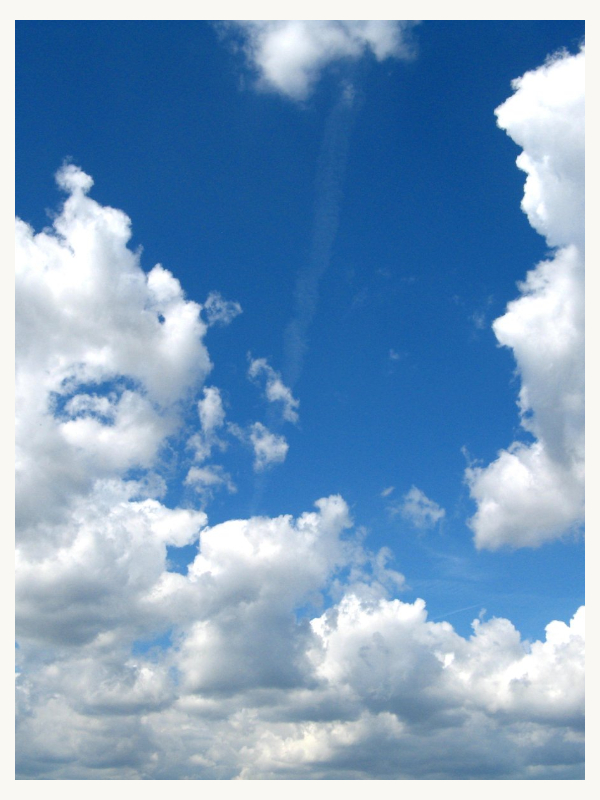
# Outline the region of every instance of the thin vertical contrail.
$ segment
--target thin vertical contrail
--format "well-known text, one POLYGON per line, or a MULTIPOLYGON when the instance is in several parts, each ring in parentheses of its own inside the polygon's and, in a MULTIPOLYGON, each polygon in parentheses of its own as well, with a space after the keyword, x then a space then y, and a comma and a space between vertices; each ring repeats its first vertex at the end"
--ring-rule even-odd
POLYGON ((284 362, 283 373, 286 383, 292 387, 299 379, 308 345, 308 331, 316 312, 319 294, 319 283, 330 263, 333 243, 337 234, 344 176, 346 167, 349 137, 356 110, 357 100, 353 86, 348 83, 343 89, 339 99, 329 115, 326 125, 317 167, 315 212, 311 248, 307 266, 298 274, 295 292, 295 313, 284 332, 284 362))
MULTIPOLYGON (((282 376, 288 386, 293 387, 301 375, 305 355, 308 348, 308 332, 316 312, 319 295, 319 283, 330 263, 333 244, 337 233, 350 134, 359 102, 353 85, 347 81, 327 119, 317 165, 315 184, 315 210, 310 252, 306 266, 300 271, 296 279, 294 316, 285 328, 282 376)), ((250 506, 251 514, 257 513, 264 491, 267 477, 265 473, 255 475, 253 495, 250 506)), ((269 429, 278 430, 281 425, 272 408, 268 410, 269 429)))

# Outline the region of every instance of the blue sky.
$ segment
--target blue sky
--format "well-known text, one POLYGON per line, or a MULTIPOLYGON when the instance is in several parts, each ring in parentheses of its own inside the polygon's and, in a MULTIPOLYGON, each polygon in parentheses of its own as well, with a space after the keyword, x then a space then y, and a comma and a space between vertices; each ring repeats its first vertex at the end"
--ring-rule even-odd
MULTIPOLYGON (((290 631, 333 613, 338 623, 311 629, 352 664, 352 636, 340 626, 355 596, 355 629, 366 620, 426 603, 429 622, 448 620, 460 642, 471 641, 473 620, 510 620, 524 641, 543 643, 548 622, 567 623, 584 603, 584 543, 578 454, 581 349, 577 336, 579 285, 577 142, 565 127, 574 77, 554 78, 576 60, 584 39, 583 21, 381 23, 373 28, 228 26, 199 22, 18 22, 16 44, 16 214, 31 230, 21 233, 24 272, 45 260, 59 270, 24 279, 16 315, 22 320, 23 412, 22 569, 22 674, 32 706, 24 728, 20 768, 25 777, 474 777, 468 739, 438 769, 426 752, 391 775, 377 758, 379 736, 389 742, 388 724, 416 725, 400 689, 384 703, 353 707, 319 696, 334 720, 372 720, 360 745, 366 762, 351 769, 351 750, 291 762, 277 773, 275 750, 259 749, 270 723, 316 725, 304 707, 317 700, 273 701, 267 693, 312 686, 304 662, 315 649, 290 631), (138 744, 135 758, 85 743, 50 754, 42 745, 51 695, 61 697, 64 725, 102 717, 111 740, 151 736, 139 720, 149 710, 167 726, 182 712, 202 719, 203 702, 222 720, 236 708, 271 708, 246 766, 200 743, 138 744), (285 622, 272 612, 288 581, 251 560, 232 568, 249 541, 258 553, 270 535, 252 520, 268 517, 300 574, 314 556, 315 574, 301 581, 285 622), (322 532, 335 516, 346 551, 289 544, 284 514, 298 519, 320 499, 340 495, 309 522, 322 532), (82 674, 101 648, 113 700, 101 699, 74 677, 52 685, 49 663, 67 664, 66 675, 82 674), (187 592, 227 572, 229 589, 186 618, 187 592), (115 544, 162 515, 152 556, 115 544), (548 96, 542 81, 510 85, 562 49, 548 96), (132 653, 147 661, 152 703, 130 675, 132 653), (256 591, 264 601, 250 621, 230 596, 256 591), (97 588, 63 595, 66 564, 97 588), (61 256, 33 235, 57 220, 61 256), (544 259, 550 266, 528 294, 516 285, 544 259), (126 236, 105 207, 122 210, 131 220, 131 240, 126 236), (523 149, 530 155, 529 192, 521 209, 526 166, 514 164, 523 149), (530 464, 530 490, 507 470, 530 464), (258 657, 239 630, 268 641, 258 657), (115 710, 128 688, 140 703, 115 710), (143 311, 141 270, 152 275, 143 311), (120 600, 116 585, 145 586, 120 600), (195 661, 213 665, 220 681, 203 673, 195 661), (305 655, 285 664, 285 648, 305 655), (96 603, 131 613, 99 612, 96 603), (233 520, 248 520, 242 536, 233 520)), ((493 736, 481 777, 581 777, 576 748, 569 764, 553 753, 577 715, 571 706, 552 717, 534 710, 527 724, 546 726, 547 760, 493 764, 493 736)), ((331 692, 340 668, 329 655, 316 671, 331 692)), ((349 684, 358 697, 383 696, 381 688, 363 686, 359 663, 349 684)), ((393 652, 399 641, 382 617, 376 632, 393 652)), ((528 676, 543 683, 547 675, 539 664, 528 676)), ((234 734, 219 726, 219 741, 234 743, 234 734)), ((480 701, 496 725, 494 704, 480 701)), ((514 724, 507 704, 503 728, 514 724)))

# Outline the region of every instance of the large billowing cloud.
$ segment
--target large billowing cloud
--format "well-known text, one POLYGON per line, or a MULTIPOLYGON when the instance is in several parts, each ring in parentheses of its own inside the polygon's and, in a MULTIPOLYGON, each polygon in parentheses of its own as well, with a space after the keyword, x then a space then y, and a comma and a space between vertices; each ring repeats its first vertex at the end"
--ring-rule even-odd
MULTIPOLYGON (((17 776, 42 779, 359 778, 490 778, 581 777, 583 757, 583 609, 569 623, 551 622, 544 642, 524 643, 508 619, 476 623, 472 638, 461 638, 447 622, 428 622, 424 601, 402 602, 403 576, 388 566, 390 551, 370 552, 353 526, 347 503, 339 496, 324 497, 303 515, 230 520, 211 527, 203 509, 167 507, 163 452, 173 434, 188 442, 194 463, 183 480, 205 493, 230 480, 220 465, 206 463, 228 428, 250 435, 226 420, 220 390, 203 384, 212 366, 204 342, 209 324, 231 321, 240 308, 213 294, 203 306, 186 299, 177 280, 160 265, 146 274, 127 245, 131 224, 122 212, 100 206, 88 196, 92 179, 72 166, 58 173, 68 198, 52 229, 38 234, 17 221, 17 360, 18 508, 16 590, 17 616, 17 776), (199 549, 185 574, 170 571, 169 549, 193 545, 199 549), (181 426, 195 415, 199 429, 192 435, 181 426)), ((258 423, 251 425, 257 470, 283 459, 288 445, 258 423)), ((295 413, 292 395, 277 389, 274 397, 295 413)), ((277 387, 277 374, 261 367, 260 372, 277 387)))
POLYGON ((93 184, 91 178, 73 166, 66 166, 57 174, 59 185, 69 194, 62 211, 53 222, 53 229, 36 234, 22 220, 16 222, 16 284, 17 350, 16 391, 17 515, 22 547, 31 538, 33 548, 39 553, 40 543, 64 539, 64 523, 81 497, 87 495, 98 481, 114 478, 134 469, 148 470, 156 463, 166 439, 177 427, 181 405, 191 398, 212 366, 202 340, 207 328, 201 317, 202 306, 185 298, 179 282, 159 264, 146 275, 140 267, 138 255, 127 248, 131 223, 123 212, 99 205, 86 195, 93 184))
POLYGON ((104 509, 100 520, 81 519, 79 539, 51 559, 22 568, 24 619, 20 622, 23 673, 18 680, 19 706, 18 748, 21 774, 40 777, 219 778, 483 778, 578 777, 583 753, 583 608, 569 624, 551 622, 544 642, 525 643, 508 620, 476 621, 471 639, 460 637, 447 622, 428 622, 424 600, 408 603, 388 597, 400 576, 385 569, 385 554, 369 555, 352 534, 348 507, 339 496, 319 500, 317 510, 298 517, 238 519, 202 529, 198 554, 186 575, 165 572, 159 549, 166 534, 185 542, 196 520, 183 516, 176 525, 150 500, 143 509, 121 504, 122 519, 104 509), (135 656, 127 642, 169 629, 172 646, 135 656), (339 601, 315 615, 326 587, 339 601))
POLYGON ((343 60, 356 60, 369 51, 379 62, 389 57, 406 58, 411 57, 411 49, 405 38, 405 30, 411 23, 395 21, 246 21, 234 23, 244 36, 244 49, 249 65, 258 75, 258 88, 278 92, 296 100, 303 100, 309 95, 322 70, 333 62, 343 60))
POLYGON ((581 527, 584 507, 584 85, 585 54, 583 50, 575 56, 561 54, 514 82, 515 94, 496 110, 498 123, 523 150, 516 163, 527 175, 522 207, 532 225, 555 250, 549 259, 538 264, 520 285, 521 296, 508 304, 506 313, 492 324, 499 343, 513 350, 521 383, 519 403, 522 428, 533 436, 534 442, 518 441, 499 453, 498 458, 487 467, 470 467, 466 476, 478 510, 470 521, 478 548, 537 546, 581 527))

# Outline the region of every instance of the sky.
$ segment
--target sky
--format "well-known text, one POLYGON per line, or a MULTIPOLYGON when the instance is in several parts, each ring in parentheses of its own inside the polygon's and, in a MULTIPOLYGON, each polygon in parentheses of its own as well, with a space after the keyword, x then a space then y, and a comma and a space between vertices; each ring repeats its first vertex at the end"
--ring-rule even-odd
POLYGON ((583 514, 584 23, 575 21, 267 22, 21 21, 16 24, 16 520, 17 779, 277 779, 558 780, 583 778, 584 537, 583 514))

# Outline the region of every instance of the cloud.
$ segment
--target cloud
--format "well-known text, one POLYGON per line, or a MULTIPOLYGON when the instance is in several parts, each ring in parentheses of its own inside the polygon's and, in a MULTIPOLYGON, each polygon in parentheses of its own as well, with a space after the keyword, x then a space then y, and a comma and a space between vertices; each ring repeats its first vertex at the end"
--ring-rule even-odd
POLYGON ((282 463, 285 459, 289 448, 288 444, 283 436, 271 433, 261 422, 254 422, 250 428, 250 440, 254 449, 255 459, 253 468, 257 471, 261 471, 270 466, 275 464, 282 463))
POLYGON ((423 600, 407 603, 387 597, 378 579, 385 579, 385 553, 372 558, 352 532, 348 506, 339 495, 319 500, 315 511, 298 516, 257 517, 206 527, 204 515, 166 509, 156 502, 131 503, 115 486, 90 499, 77 515, 77 537, 52 558, 18 563, 19 652, 17 751, 19 777, 165 779, 236 778, 392 778, 531 777, 548 762, 563 766, 558 777, 579 777, 582 758, 584 611, 579 609, 570 623, 551 622, 544 641, 525 643, 508 620, 475 621, 473 637, 464 640, 447 622, 429 622, 423 600), (200 525, 198 553, 185 576, 167 572, 164 545, 193 542, 200 525), (130 640, 150 637, 163 626, 174 627, 173 646, 135 656, 130 649, 130 640), (338 601, 318 616, 298 615, 300 608, 314 609, 322 592, 336 580, 343 591, 338 601))
MULTIPOLYGON (((209 443, 226 424, 220 390, 203 384, 210 369, 200 306, 186 299, 177 280, 161 266, 145 274, 128 246, 129 220, 122 212, 100 206, 85 195, 93 183, 82 171, 68 166, 58 178, 70 194, 52 231, 36 234, 18 221, 18 337, 17 356, 19 456, 16 571, 17 689, 17 776, 22 779, 78 779, 389 778, 581 778, 583 758, 583 609, 567 624, 555 619, 547 628, 545 641, 525 643, 508 620, 476 621, 471 638, 460 637, 448 622, 428 621, 424 600, 406 603, 393 596, 404 588, 404 576, 389 567, 390 551, 369 552, 362 532, 354 529, 347 503, 338 494, 319 499, 314 510, 300 514, 232 519, 210 526, 204 510, 167 506, 162 449, 184 431, 189 412, 197 410, 201 434, 209 443), (197 550, 185 574, 169 571, 171 547, 197 550)), ((240 434, 255 445, 256 469, 285 459, 287 443, 258 422, 240 434)), ((185 479, 203 492, 230 479, 220 466, 195 463, 185 479)))
POLYGON ((393 515, 400 514, 403 518, 409 520, 414 527, 421 529, 431 528, 437 524, 445 515, 445 510, 436 503, 428 498, 421 490, 413 486, 403 497, 402 503, 390 507, 390 511, 393 515))
POLYGON ((369 52, 379 61, 392 57, 406 59, 412 57, 412 50, 406 39, 406 33, 412 23, 395 21, 245 21, 233 23, 235 29, 245 37, 243 47, 249 67, 258 75, 257 84, 258 89, 278 92, 295 100, 304 100, 309 95, 323 70, 331 63, 343 60, 357 60, 369 52))
POLYGON ((209 326, 216 325, 227 325, 237 316, 243 312, 241 306, 238 302, 224 300, 219 292, 211 292, 202 307, 209 326))
POLYGON ((282 382, 280 374, 273 369, 264 358, 258 359, 252 359, 249 354, 250 365, 248 371, 248 375, 250 379, 257 379, 261 374, 266 376, 265 395, 270 402, 281 402, 283 406, 283 418, 288 421, 295 423, 298 421, 298 413, 299 401, 293 395, 290 388, 282 382))
POLYGON ((100 205, 86 195, 94 181, 71 164, 58 171, 57 182, 69 195, 51 227, 37 234, 21 220, 16 220, 16 409, 17 512, 22 539, 37 525, 64 518, 72 502, 92 489, 95 480, 112 478, 131 468, 147 468, 155 462, 168 436, 176 429, 181 406, 199 387, 212 367, 203 339, 206 331, 198 304, 186 299, 178 281, 159 264, 146 274, 139 265, 139 255, 126 247, 131 234, 130 219, 121 211, 100 205))
MULTIPOLYGON (((295 615, 349 565, 358 573, 364 554, 359 541, 351 536, 348 508, 340 496, 320 499, 316 511, 301 515, 229 521, 201 531, 199 551, 186 576, 165 574, 173 580, 153 590, 151 603, 179 609, 177 646, 157 658, 133 657, 101 637, 62 653, 58 670, 52 660, 31 658, 18 682, 20 713, 18 732, 20 763, 38 777, 221 778, 362 778, 415 779, 581 777, 584 669, 584 610, 578 610, 569 624, 555 621, 547 625, 545 641, 524 642, 508 620, 475 621, 470 639, 459 636, 448 622, 429 622, 424 600, 407 603, 377 594, 360 594, 347 586, 338 602, 313 619, 295 615), (48 735, 59 726, 62 736, 48 735)), ((53 631, 48 640, 60 649, 63 639, 53 631)))
POLYGON ((259 422, 255 422, 243 428, 235 423, 228 423, 228 429, 229 433, 243 443, 252 447, 255 457, 253 467, 255 472, 260 472, 269 467, 284 461, 289 450, 289 446, 284 436, 272 433, 266 426, 259 422))
POLYGON ((219 389, 215 387, 204 387, 203 390, 204 397, 198 403, 198 412, 203 432, 207 435, 211 434, 214 430, 222 426, 224 422, 225 414, 219 389))
POLYGON ((230 475, 220 466, 216 465, 207 465, 209 466, 199 467, 194 466, 190 468, 184 482, 186 485, 191 486, 200 494, 205 502, 212 498, 214 491, 221 486, 225 486, 230 494, 236 492, 236 487, 232 480, 230 475))
POLYGON ((225 449, 228 444, 219 438, 216 431, 224 427, 225 413, 220 392, 217 387, 203 387, 203 397, 197 402, 197 408, 201 429, 189 438, 187 446, 194 450, 194 459, 200 463, 209 458, 214 447, 225 449))
POLYGON ((558 54, 543 66, 514 81, 515 94, 496 110, 498 123, 523 149, 516 163, 527 175, 522 207, 532 225, 555 251, 552 257, 536 266, 519 286, 521 297, 509 303, 505 314, 493 322, 493 330, 500 344, 513 350, 521 383, 518 401, 522 428, 535 439, 532 443, 514 442, 488 467, 470 466, 465 476, 478 510, 470 521, 477 548, 534 547, 578 529, 583 521, 584 505, 584 80, 585 54, 583 50, 576 55, 558 54))

